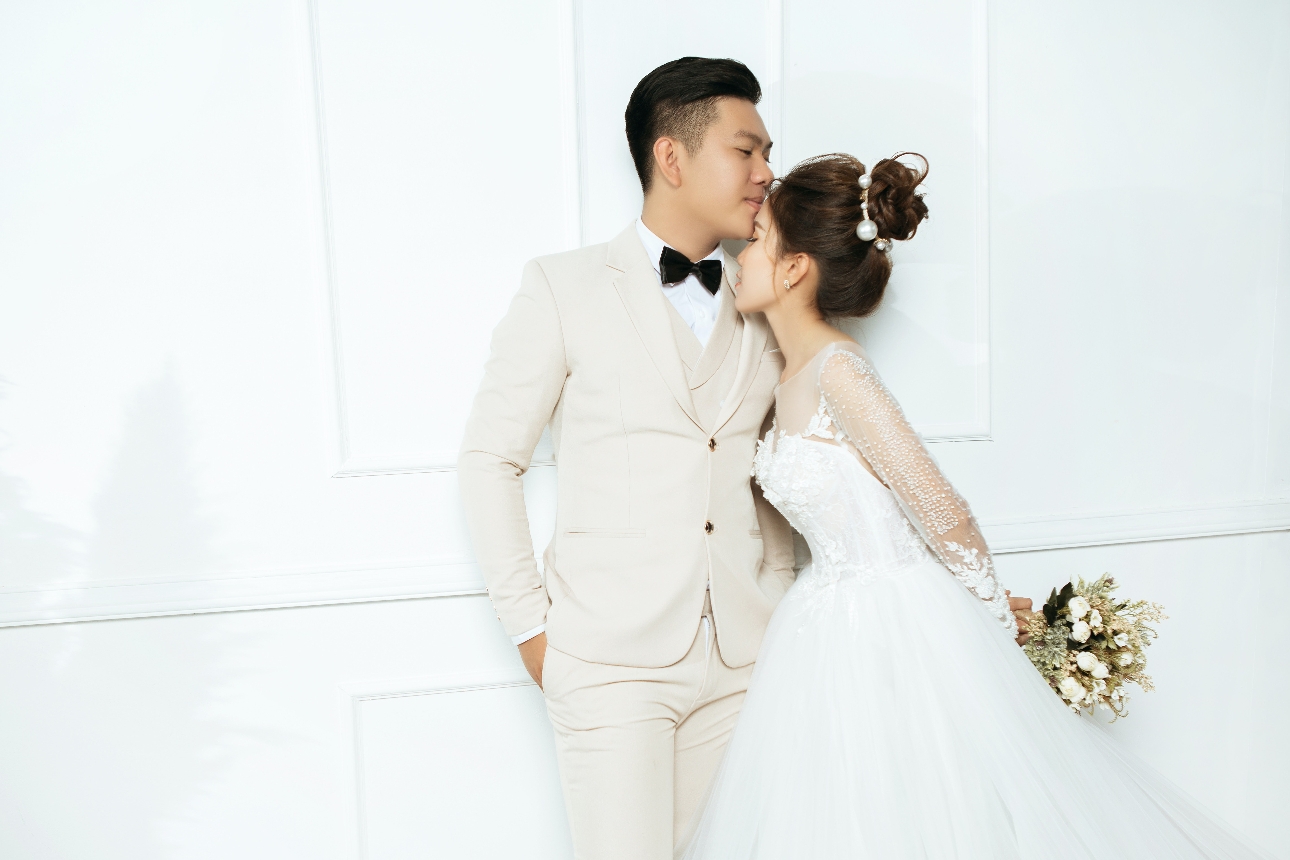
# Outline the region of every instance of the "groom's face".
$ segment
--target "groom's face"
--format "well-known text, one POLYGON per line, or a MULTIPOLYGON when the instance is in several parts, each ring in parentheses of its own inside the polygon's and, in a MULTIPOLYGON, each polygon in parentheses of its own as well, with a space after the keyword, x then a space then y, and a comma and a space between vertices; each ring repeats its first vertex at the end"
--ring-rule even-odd
POLYGON ((721 239, 747 239, 752 235, 754 219, 761 207, 773 175, 769 163, 771 143, 768 133, 754 105, 747 100, 730 97, 717 100, 717 119, 707 129, 700 147, 691 155, 682 146, 678 152, 682 178, 681 191, 686 199, 687 208, 721 239))

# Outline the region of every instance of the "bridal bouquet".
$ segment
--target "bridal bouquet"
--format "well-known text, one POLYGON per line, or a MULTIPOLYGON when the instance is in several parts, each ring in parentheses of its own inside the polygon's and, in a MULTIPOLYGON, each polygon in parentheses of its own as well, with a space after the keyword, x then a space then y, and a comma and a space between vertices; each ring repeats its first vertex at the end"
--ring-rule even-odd
POLYGON ((1126 683, 1134 683, 1146 692, 1154 688, 1145 670, 1146 648, 1157 634, 1152 625, 1166 618, 1161 605, 1144 601, 1114 600, 1112 595, 1118 586, 1108 574, 1091 583, 1066 584, 1060 591, 1054 589, 1042 609, 1030 622, 1031 637, 1024 647, 1026 654, 1049 683, 1075 712, 1100 706, 1110 709, 1117 718, 1124 716, 1127 699, 1126 683))

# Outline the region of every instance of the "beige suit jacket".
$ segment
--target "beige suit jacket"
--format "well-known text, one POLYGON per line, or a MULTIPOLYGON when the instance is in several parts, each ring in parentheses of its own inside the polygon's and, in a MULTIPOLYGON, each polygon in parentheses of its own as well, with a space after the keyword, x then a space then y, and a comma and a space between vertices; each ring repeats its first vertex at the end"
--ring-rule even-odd
MULTIPOLYGON (((693 641, 709 583, 720 654, 728 666, 743 666, 754 661, 772 609, 794 578, 791 529, 750 480, 756 442, 767 422, 783 361, 763 316, 737 314, 729 291, 707 348, 701 350, 663 294, 633 224, 610 242, 528 262, 517 295, 493 335, 489 360, 467 424, 457 467, 466 519, 492 602, 509 636, 545 624, 550 646, 588 662, 656 668, 680 661, 693 641), (541 433, 551 424, 558 474, 556 531, 544 557, 545 583, 536 566, 521 482, 541 433)), ((725 291, 738 267, 727 254, 725 291)))

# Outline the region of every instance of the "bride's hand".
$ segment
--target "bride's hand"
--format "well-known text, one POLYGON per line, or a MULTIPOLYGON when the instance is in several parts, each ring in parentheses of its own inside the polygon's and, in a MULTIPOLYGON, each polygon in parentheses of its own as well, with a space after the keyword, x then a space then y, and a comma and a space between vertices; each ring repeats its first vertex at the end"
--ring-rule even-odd
POLYGON ((1009 601, 1009 606, 1015 617, 1019 634, 1016 640, 1019 645, 1024 645, 1030 637, 1029 626, 1029 620, 1033 612, 1033 601, 1029 598, 1012 597, 1010 590, 1005 590, 1009 601))

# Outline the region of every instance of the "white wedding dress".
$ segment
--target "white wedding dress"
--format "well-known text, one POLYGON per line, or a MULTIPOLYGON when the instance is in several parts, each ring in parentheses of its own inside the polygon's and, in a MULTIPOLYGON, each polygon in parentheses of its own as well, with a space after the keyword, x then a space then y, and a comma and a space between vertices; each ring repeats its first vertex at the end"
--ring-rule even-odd
POLYGON ((832 343, 777 390, 775 424, 758 448, 753 473, 767 497, 805 538, 813 556, 772 617, 736 729, 702 811, 679 850, 690 860, 843 860, 919 860, 1049 858, 1253 858, 1262 856, 1134 756, 1121 749, 1100 726, 1069 711, 1015 644, 1015 624, 986 546, 966 504, 949 485, 857 344, 832 343))

